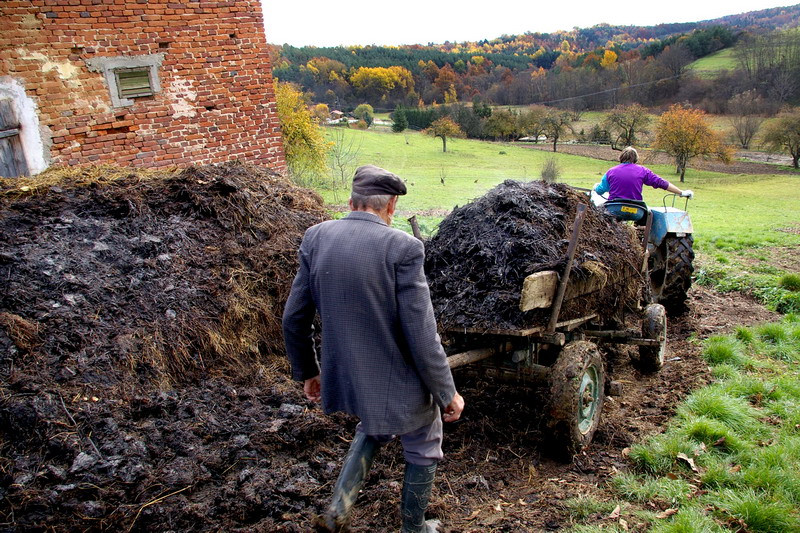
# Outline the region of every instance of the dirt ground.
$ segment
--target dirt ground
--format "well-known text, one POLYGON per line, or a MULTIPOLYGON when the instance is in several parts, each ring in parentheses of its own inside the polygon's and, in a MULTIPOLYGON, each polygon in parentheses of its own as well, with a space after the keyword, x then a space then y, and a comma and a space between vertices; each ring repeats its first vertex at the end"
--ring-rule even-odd
MULTIPOLYGON (((738 151, 729 165, 716 160, 697 157, 690 160, 688 168, 734 174, 790 174, 797 175, 797 171, 789 168, 783 168, 777 165, 791 166, 791 158, 773 154, 767 154, 751 151, 738 151)), ((620 152, 613 150, 607 145, 559 144, 557 152, 611 161, 617 161, 620 152)), ((641 148, 637 148, 640 158, 640 163, 645 165, 660 164, 670 165, 674 164, 674 159, 666 154, 641 148)), ((552 151, 552 144, 517 143, 521 147, 546 151, 552 151)))
MULTIPOLYGON (((134 176, 121 178, 125 187, 107 188, 97 185, 73 191, 50 186, 46 202, 3 206, 2 220, 0 339, 0 531, 308 531, 311 518, 325 508, 356 422, 346 415, 323 415, 289 378, 287 361, 279 351, 257 346, 239 366, 226 359, 223 333, 245 342, 250 328, 229 332, 217 317, 247 317, 255 328, 262 318, 247 315, 223 297, 236 279, 238 290, 273 294, 277 302, 286 289, 263 284, 274 278, 289 279, 300 230, 319 215, 317 202, 303 203, 295 190, 279 180, 267 187, 259 174, 248 182, 235 167, 219 174, 206 170, 163 179, 168 186, 161 190, 134 176), (173 342, 191 346, 179 371, 135 356, 143 331, 156 331, 173 342), (172 323, 191 312, 193 331, 209 338, 184 340, 172 323), (203 284, 192 282, 206 263, 229 265, 219 272, 203 268, 203 284), (191 309, 177 305, 174 292, 185 292, 191 309), (298 225, 287 234, 285 220, 290 214, 298 225), (252 224, 273 217, 271 227, 252 224), (201 357, 219 351, 217 361, 201 357)), ((614 472, 628 468, 623 451, 638 439, 660 430, 685 394, 708 381, 708 368, 699 360, 699 339, 729 330, 733 325, 766 322, 777 317, 741 294, 722 295, 694 286, 687 313, 670 323, 668 360, 659 374, 642 375, 631 366, 626 350, 608 350, 606 364, 621 393, 607 399, 599 429, 590 447, 568 464, 552 460, 543 412, 546 390, 496 383, 474 368, 457 369, 454 376, 467 404, 462 420, 446 427, 445 452, 429 513, 448 532, 551 531, 569 526, 564 499, 590 493, 604 499, 604 483, 614 472)), ((394 531, 399 523, 398 503, 404 462, 398 442, 382 450, 368 478, 353 518, 353 531, 394 531)))

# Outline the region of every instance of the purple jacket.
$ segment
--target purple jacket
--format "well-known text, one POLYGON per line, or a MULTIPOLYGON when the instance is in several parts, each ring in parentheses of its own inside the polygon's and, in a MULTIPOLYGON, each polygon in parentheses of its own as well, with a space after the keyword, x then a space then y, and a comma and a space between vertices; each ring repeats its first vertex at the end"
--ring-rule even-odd
POLYGON ((599 195, 609 191, 609 200, 624 199, 642 200, 642 189, 644 184, 656 188, 665 189, 669 188, 669 182, 660 177, 644 166, 632 163, 622 163, 608 170, 595 190, 599 195))

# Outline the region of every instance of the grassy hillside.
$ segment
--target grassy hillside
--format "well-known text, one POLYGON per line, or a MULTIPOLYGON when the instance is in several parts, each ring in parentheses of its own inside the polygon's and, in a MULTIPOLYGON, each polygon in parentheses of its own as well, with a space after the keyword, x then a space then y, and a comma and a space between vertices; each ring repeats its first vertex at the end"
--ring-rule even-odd
POLYGON ((733 48, 726 48, 695 61, 687 67, 701 78, 712 78, 719 74, 721 70, 734 70, 738 65, 738 61, 735 56, 733 48))

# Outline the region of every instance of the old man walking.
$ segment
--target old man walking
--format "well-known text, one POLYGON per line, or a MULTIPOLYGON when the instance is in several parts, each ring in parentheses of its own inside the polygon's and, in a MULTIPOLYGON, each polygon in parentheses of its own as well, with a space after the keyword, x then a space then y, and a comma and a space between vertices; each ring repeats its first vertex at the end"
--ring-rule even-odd
POLYGON ((326 221, 307 230, 299 250, 300 265, 283 316, 283 329, 294 380, 303 381, 306 397, 321 402, 325 412, 342 411, 357 416, 360 421, 333 492, 332 502, 323 516, 318 517, 315 525, 321 531, 339 531, 347 528, 350 511, 380 446, 395 437, 400 437, 406 463, 401 500, 402 532, 426 531, 424 514, 429 501, 437 463, 442 457, 442 409, 446 423, 459 419, 465 403, 456 390, 437 330, 423 268, 424 250, 421 241, 390 227, 399 195, 406 195, 406 186, 398 176, 373 165, 358 167, 353 180, 349 216, 340 220, 326 221), (318 360, 314 347, 313 320, 318 311, 322 328, 321 354, 318 360))

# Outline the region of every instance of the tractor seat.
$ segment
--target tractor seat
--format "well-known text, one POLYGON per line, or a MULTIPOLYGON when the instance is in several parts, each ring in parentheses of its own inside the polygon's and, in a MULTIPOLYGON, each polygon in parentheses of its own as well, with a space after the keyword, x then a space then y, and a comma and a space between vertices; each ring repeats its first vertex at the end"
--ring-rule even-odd
POLYGON ((610 215, 619 220, 628 221, 632 221, 636 223, 644 223, 646 220, 646 215, 649 211, 647 206, 644 201, 629 199, 617 199, 605 202, 603 205, 604 210, 610 215))

